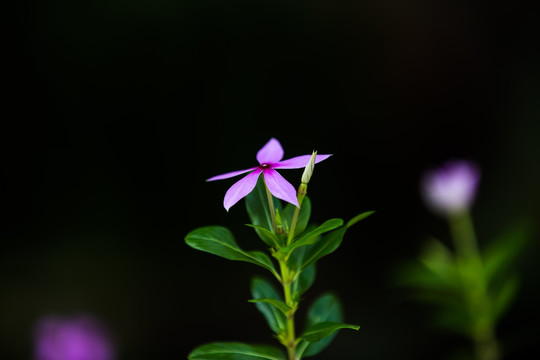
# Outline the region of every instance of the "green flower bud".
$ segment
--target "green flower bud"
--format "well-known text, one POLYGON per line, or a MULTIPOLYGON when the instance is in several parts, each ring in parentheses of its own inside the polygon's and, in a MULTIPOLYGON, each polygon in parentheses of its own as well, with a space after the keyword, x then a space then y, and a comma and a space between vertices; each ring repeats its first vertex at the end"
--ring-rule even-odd
POLYGON ((308 163, 305 168, 302 176, 301 181, 304 184, 308 184, 313 174, 316 160, 317 151, 313 151, 310 161, 308 163))

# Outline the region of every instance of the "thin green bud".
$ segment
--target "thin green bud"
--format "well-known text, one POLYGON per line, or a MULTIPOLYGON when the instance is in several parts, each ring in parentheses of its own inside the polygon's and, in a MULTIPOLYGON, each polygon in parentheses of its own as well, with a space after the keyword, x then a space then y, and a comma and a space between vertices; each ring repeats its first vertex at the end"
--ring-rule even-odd
POLYGON ((314 170, 317 152, 318 151, 313 151, 310 161, 308 163, 305 168, 302 176, 301 181, 304 184, 308 184, 313 174, 314 170))

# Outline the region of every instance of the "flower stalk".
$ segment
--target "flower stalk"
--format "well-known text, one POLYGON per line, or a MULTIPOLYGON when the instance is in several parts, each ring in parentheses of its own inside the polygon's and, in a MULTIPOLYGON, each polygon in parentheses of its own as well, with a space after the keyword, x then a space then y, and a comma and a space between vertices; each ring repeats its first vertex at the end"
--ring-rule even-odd
POLYGON ((479 360, 496 360, 500 359, 499 348, 494 332, 495 325, 492 315, 493 304, 488 293, 488 287, 483 263, 481 255, 479 251, 472 221, 468 211, 464 211, 449 217, 449 222, 453 240, 456 251, 456 256, 460 273, 464 286, 465 298, 468 304, 469 311, 473 321, 471 330, 471 334, 474 342, 476 357, 479 360))
POLYGON ((266 181, 264 181, 264 184, 266 191, 268 203, 270 215, 271 216, 272 226, 274 233, 278 234, 278 231, 276 217, 275 209, 273 200, 272 195, 267 185, 266 186, 266 181))

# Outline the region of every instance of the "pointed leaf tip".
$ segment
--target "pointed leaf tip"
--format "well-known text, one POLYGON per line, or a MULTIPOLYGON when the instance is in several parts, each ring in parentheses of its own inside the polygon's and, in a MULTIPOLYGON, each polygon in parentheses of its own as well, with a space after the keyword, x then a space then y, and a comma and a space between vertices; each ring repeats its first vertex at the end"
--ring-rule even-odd
POLYGON ((321 322, 323 323, 318 323, 311 326, 304 332, 300 338, 306 341, 311 342, 316 342, 320 341, 326 337, 332 335, 336 331, 340 329, 345 329, 359 330, 360 326, 356 325, 346 324, 338 322, 321 322))
POLYGON ((346 227, 348 228, 354 225, 358 222, 368 217, 374 213, 376 212, 374 211, 367 211, 357 215, 347 222, 346 227))

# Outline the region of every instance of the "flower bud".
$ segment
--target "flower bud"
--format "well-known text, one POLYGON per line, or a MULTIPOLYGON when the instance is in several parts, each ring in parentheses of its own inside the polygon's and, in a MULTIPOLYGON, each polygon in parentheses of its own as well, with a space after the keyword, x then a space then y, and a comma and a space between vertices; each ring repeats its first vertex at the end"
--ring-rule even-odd
POLYGON ((313 174, 314 170, 317 152, 318 151, 313 151, 312 155, 309 162, 308 163, 305 168, 302 176, 301 181, 304 184, 308 184, 313 174))
POLYGON ((450 216, 458 214, 468 210, 473 203, 476 193, 477 187, 480 177, 480 171, 476 165, 467 161, 449 161, 441 167, 430 171, 425 174, 422 179, 422 194, 428 207, 438 214, 445 216, 450 216))

